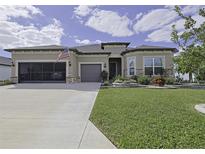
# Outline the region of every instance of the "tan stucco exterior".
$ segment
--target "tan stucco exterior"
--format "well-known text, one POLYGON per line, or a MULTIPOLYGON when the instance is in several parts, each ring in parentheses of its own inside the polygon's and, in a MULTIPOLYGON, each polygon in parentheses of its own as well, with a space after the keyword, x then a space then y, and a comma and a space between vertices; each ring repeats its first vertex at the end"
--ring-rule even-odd
MULTIPOLYGON (((173 52, 171 51, 139 51, 127 53, 123 55, 119 54, 99 54, 79 55, 72 51, 70 51, 70 57, 64 59, 59 61, 67 62, 66 63, 66 82, 80 81, 80 65, 83 64, 101 64, 103 70, 107 71, 109 74, 109 58, 121 58, 121 67, 122 76, 128 77, 127 70, 127 58, 130 57, 135 57, 136 59, 136 70, 139 70, 136 73, 137 76, 141 70, 142 75, 143 73, 143 60, 145 56, 157 56, 164 57, 164 63, 165 69, 172 69, 173 67, 173 62, 172 60, 173 56, 173 52)), ((21 62, 57 62, 57 58, 59 53, 59 51, 21 51, 14 52, 13 50, 12 54, 12 58, 14 65, 11 70, 11 78, 13 82, 18 82, 18 63, 21 62)))
POLYGON ((136 67, 135 65, 137 72, 136 70, 136 75, 140 74, 144 74, 144 57, 163 57, 164 59, 163 64, 164 62, 164 68, 167 69, 173 69, 173 61, 172 59, 174 55, 172 51, 140 51, 142 52, 138 51, 136 52, 126 53, 128 54, 124 55, 124 68, 125 68, 124 70, 125 76, 128 76, 127 71, 127 58, 130 57, 135 57, 136 59, 136 67))

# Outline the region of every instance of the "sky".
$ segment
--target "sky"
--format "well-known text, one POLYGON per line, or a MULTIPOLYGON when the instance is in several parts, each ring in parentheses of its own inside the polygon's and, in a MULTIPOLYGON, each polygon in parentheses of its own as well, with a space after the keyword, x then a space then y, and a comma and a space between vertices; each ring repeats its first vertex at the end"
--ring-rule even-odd
MULTIPOLYGON (((40 6, 0 6, 0 56, 11 57, 10 53, 3 51, 3 49, 8 48, 31 46, 49 45, 54 44, 59 45, 59 44, 71 47, 73 46, 105 42, 111 42, 122 41, 131 42, 130 46, 135 47, 141 45, 155 45, 171 47, 176 47, 176 45, 170 40, 171 26, 175 24, 178 31, 183 31, 184 20, 179 17, 173 9, 174 6, 152 5, 122 6, 113 5, 101 6, 90 6, 82 5, 84 6, 61 5, 55 6, 44 5, 40 6)), ((198 14, 198 9, 204 7, 195 5, 193 6, 181 6, 182 12, 186 15, 191 15, 197 22, 196 26, 205 21, 198 14)))

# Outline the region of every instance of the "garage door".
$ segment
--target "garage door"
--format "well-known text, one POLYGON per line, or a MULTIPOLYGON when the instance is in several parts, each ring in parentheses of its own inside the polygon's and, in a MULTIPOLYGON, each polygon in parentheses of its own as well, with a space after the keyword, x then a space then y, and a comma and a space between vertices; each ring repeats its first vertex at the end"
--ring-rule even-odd
POLYGON ((66 63, 64 62, 53 63, 49 62, 45 62, 41 63, 37 62, 32 62, 27 63, 19 63, 18 67, 19 69, 18 75, 20 84, 21 83, 26 82, 34 83, 35 82, 65 82, 66 76, 66 63))
POLYGON ((101 71, 101 64, 81 64, 81 82, 100 82, 101 80, 101 75, 100 77, 101 71))

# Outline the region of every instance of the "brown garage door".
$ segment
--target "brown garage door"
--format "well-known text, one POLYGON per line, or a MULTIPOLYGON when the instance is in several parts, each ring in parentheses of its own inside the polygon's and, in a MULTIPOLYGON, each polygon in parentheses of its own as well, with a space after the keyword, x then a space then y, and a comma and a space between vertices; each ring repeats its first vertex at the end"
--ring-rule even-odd
POLYGON ((81 64, 81 82, 100 82, 101 80, 101 75, 100 77, 101 71, 101 64, 81 64))

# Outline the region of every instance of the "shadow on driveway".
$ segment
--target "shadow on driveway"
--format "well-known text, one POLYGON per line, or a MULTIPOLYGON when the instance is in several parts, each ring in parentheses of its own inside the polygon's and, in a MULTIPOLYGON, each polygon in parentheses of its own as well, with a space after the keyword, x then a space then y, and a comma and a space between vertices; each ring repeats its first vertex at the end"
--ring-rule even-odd
POLYGON ((68 84, 62 83, 26 83, 11 85, 6 88, 9 89, 31 89, 36 90, 34 89, 41 90, 45 90, 43 89, 49 90, 47 89, 52 90, 57 90, 55 89, 64 90, 69 90, 86 91, 97 91, 99 89, 100 85, 100 83, 95 83, 89 82, 91 83, 72 83, 68 84))

